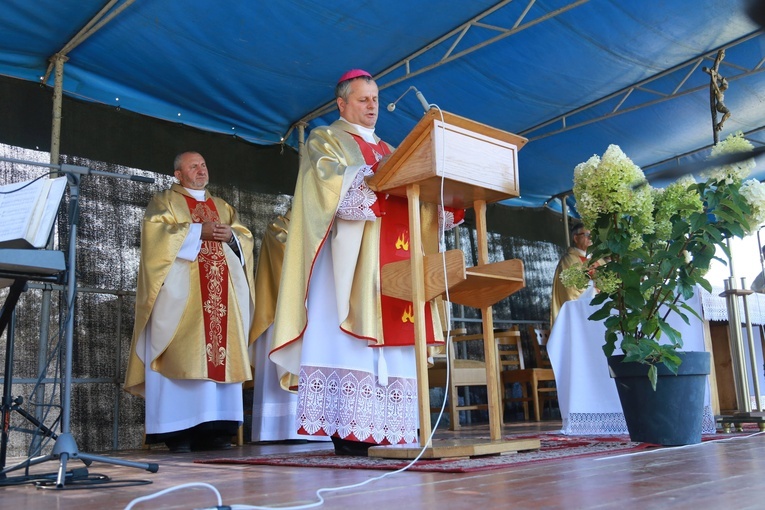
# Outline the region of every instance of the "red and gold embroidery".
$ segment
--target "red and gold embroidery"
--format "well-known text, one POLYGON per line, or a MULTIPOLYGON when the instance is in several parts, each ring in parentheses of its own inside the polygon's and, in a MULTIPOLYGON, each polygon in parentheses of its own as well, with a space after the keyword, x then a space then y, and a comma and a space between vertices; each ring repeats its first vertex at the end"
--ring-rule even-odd
MULTIPOLYGON (((200 277, 205 335, 205 344, 208 378, 217 381, 226 381, 227 344, 228 288, 228 269, 222 244, 216 241, 203 241, 197 260, 200 277)), ((198 202, 190 197, 185 197, 191 213, 192 221, 196 223, 219 221, 219 217, 213 201, 209 199, 205 202, 198 202)))

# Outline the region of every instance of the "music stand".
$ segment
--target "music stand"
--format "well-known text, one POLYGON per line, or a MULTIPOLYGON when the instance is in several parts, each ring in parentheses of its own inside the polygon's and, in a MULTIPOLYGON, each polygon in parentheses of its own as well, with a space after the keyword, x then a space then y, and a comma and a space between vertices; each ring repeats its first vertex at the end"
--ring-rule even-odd
POLYGON ((59 469, 57 474, 56 487, 62 489, 65 485, 67 463, 69 459, 80 459, 87 465, 94 461, 142 469, 154 473, 160 468, 157 463, 141 463, 80 452, 70 430, 70 416, 73 342, 74 324, 74 303, 76 292, 76 247, 77 227, 79 219, 79 195, 81 176, 92 174, 152 183, 154 179, 138 176, 132 176, 94 170, 84 167, 64 164, 60 165, 39 163, 5 158, 0 158, 0 160, 58 169, 59 173, 66 174, 70 192, 69 211, 69 237, 66 273, 67 277, 67 310, 65 326, 65 343, 64 384, 62 398, 62 408, 61 431, 56 440, 51 454, 30 459, 17 466, 7 469, 3 473, 53 460, 59 460, 59 469))

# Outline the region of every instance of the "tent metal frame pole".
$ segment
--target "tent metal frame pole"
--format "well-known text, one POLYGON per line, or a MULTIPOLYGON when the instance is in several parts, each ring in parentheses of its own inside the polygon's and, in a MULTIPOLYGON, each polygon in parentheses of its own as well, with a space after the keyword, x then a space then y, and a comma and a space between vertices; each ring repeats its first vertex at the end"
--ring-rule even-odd
MULTIPOLYGON (((109 12, 119 0, 110 0, 103 8, 64 45, 62 49, 51 57, 46 72, 41 81, 46 83, 52 70, 54 75, 52 119, 50 155, 50 163, 57 166, 60 162, 61 126, 62 119, 64 63, 69 59, 67 54, 132 4, 136 0, 127 0, 113 11, 109 12)), ((47 364, 48 339, 50 332, 49 320, 52 300, 51 290, 47 287, 42 293, 38 350, 38 373, 42 373, 47 364)), ((41 384, 36 393, 37 401, 45 401, 45 385, 41 384)), ((36 418, 42 419, 42 411, 38 408, 35 412, 36 418)), ((52 249, 54 244, 50 238, 46 249, 52 249)), ((37 447, 39 443, 33 442, 32 446, 37 447)))
POLYGON ((128 7, 133 4, 135 0, 127 0, 115 10, 107 15, 110 10, 119 0, 110 0, 86 25, 79 30, 77 34, 73 37, 50 59, 50 63, 42 80, 42 83, 46 83, 55 63, 54 60, 58 55, 64 57, 83 42, 98 31, 102 27, 123 11, 128 7))
POLYGON ((299 122, 297 126, 298 130, 298 148, 299 162, 303 158, 305 150, 305 129, 307 124, 303 122, 299 122))
MULTIPOLYGON (((62 115, 64 64, 68 57, 58 54, 51 59, 55 69, 54 78, 53 101, 51 135, 50 163, 58 166, 60 157, 60 139, 62 115)), ((47 366, 48 340, 50 333, 50 319, 52 296, 52 290, 47 286, 42 291, 39 327, 38 350, 37 358, 38 374, 43 373, 47 366)), ((41 383, 34 394, 37 402, 45 402, 46 384, 41 383)), ((34 451, 41 446, 43 437, 35 436, 31 445, 34 451)), ((42 421, 44 417, 44 413, 41 407, 35 407, 34 415, 37 420, 42 421)), ((53 249, 52 236, 45 249, 53 249)))
POLYGON ((50 164, 59 164, 60 152, 60 141, 62 112, 63 90, 63 84, 64 64, 69 58, 61 54, 56 54, 51 59, 54 69, 53 107, 51 137, 50 164))

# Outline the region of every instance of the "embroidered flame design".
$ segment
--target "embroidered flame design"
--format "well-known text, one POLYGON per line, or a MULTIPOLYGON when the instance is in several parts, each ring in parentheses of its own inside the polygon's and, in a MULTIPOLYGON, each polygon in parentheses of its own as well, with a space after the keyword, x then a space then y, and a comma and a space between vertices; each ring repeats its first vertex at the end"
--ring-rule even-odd
POLYGON ((402 314, 401 318, 402 322, 407 322, 414 323, 414 317, 411 303, 404 311, 402 314))
POLYGON ((404 233, 402 233, 398 238, 396 242, 396 249, 400 249, 406 251, 410 250, 409 249, 409 243, 408 236, 404 233))

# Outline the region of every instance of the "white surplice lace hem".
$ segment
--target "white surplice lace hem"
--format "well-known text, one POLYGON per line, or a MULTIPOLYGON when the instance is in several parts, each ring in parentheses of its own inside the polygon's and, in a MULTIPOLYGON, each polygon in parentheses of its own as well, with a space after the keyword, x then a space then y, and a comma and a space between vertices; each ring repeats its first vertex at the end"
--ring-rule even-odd
POLYGON ((377 385, 373 374, 361 371, 326 367, 315 367, 301 366, 299 377, 299 387, 297 411, 297 426, 310 435, 335 436, 380 444, 413 443, 417 441, 418 407, 415 378, 402 378, 390 377, 387 386, 377 385))
MULTIPOLYGON (((569 413, 568 416, 563 416, 561 433, 568 435, 617 435, 628 434, 628 428, 623 413, 569 413)), ((716 425, 715 418, 709 405, 705 405, 702 420, 702 434, 711 434, 716 432, 716 425)))
POLYGON ((377 199, 375 193, 367 186, 364 180, 365 176, 370 176, 374 173, 370 166, 366 165, 361 167, 353 181, 347 193, 341 200, 336 215, 338 218, 346 220, 360 220, 373 221, 377 218, 371 208, 377 199))

